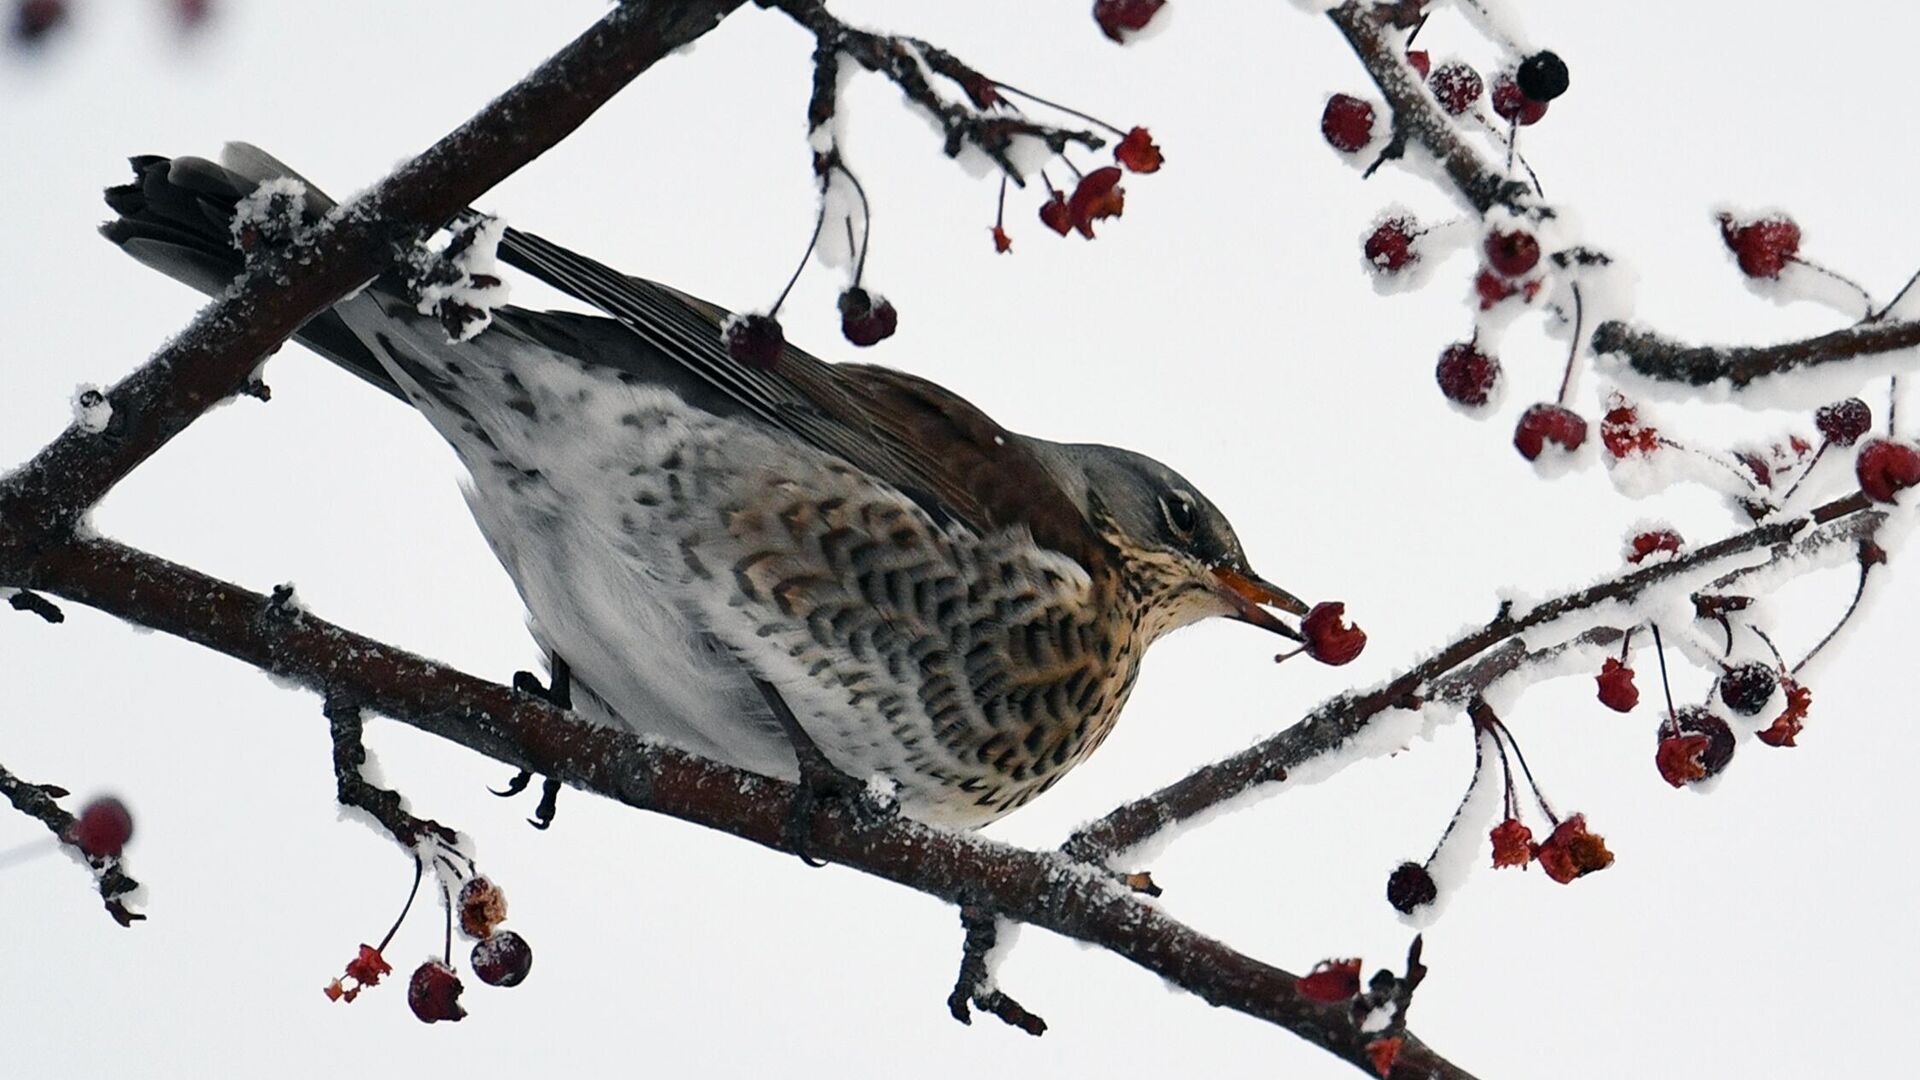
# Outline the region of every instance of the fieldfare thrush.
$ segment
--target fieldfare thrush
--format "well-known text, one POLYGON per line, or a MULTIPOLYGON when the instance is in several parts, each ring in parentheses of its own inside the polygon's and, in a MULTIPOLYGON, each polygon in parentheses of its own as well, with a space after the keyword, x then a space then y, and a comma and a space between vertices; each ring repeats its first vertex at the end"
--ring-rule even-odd
MULTIPOLYGON (((756 772, 793 779, 813 749, 848 778, 892 780, 905 813, 928 822, 976 828, 1042 794, 1102 743, 1131 690, 1145 649, 1164 633, 1214 615, 1235 618, 1296 639, 1300 631, 1268 608, 1302 616, 1306 606, 1252 572, 1228 519, 1184 478, 1150 457, 1108 446, 1058 443, 1012 433, 942 386, 886 367, 826 363, 787 345, 765 369, 734 359, 721 337, 726 311, 662 285, 628 276, 531 234, 489 227, 500 260, 601 311, 603 317, 497 306, 486 316, 458 296, 494 286, 490 273, 388 273, 303 326, 299 341, 420 411, 452 446, 471 476, 468 505, 530 611, 533 636, 570 676, 575 711, 756 772)), ((106 194, 118 216, 102 232, 138 260, 213 295, 225 290, 272 231, 314 223, 335 205, 261 150, 234 143, 222 160, 134 158, 135 181, 106 194)))

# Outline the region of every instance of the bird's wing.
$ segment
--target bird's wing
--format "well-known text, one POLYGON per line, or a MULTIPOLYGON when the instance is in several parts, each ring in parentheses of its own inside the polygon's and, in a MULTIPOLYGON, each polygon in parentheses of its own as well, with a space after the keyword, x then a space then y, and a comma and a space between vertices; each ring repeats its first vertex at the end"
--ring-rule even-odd
POLYGON ((728 315, 724 309, 656 283, 626 275, 533 234, 507 228, 498 250, 499 259, 610 315, 658 352, 743 411, 895 486, 939 520, 958 523, 980 534, 1024 523, 1042 546, 1065 553, 1091 569, 1105 547, 1067 493, 1023 444, 966 400, 927 380, 873 365, 830 365, 790 345, 769 371, 746 366, 729 355, 719 329, 728 315))

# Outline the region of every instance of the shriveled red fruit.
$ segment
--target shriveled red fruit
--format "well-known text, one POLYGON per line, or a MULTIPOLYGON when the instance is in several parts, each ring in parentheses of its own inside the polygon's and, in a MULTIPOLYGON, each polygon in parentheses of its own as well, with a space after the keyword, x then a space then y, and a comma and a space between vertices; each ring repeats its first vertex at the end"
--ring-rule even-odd
POLYGON ((1092 221, 1121 216, 1124 208, 1124 190, 1118 186, 1123 173, 1118 167, 1109 166, 1089 171, 1082 178, 1067 203, 1068 213, 1072 226, 1088 239, 1094 238, 1092 221))
POLYGON ((133 834, 133 819, 126 805, 114 797, 101 797, 90 802, 79 813, 67 832, 67 839, 89 856, 99 858, 119 856, 133 834))
POLYGON ((1308 654, 1323 663, 1333 666, 1345 665, 1361 654, 1367 641, 1367 634, 1357 626, 1348 626, 1344 621, 1344 602, 1321 602, 1313 606, 1302 621, 1302 630, 1308 654))
POLYGON ((1725 721, 1704 707, 1692 706, 1679 711, 1675 719, 1660 726, 1656 763, 1663 778, 1675 788, 1718 775, 1732 759, 1736 744, 1733 732, 1725 721))
POLYGON ((995 225, 991 230, 996 253, 1009 253, 1012 248, 1012 240, 1001 225, 995 225))
POLYGON ((1375 110, 1370 102, 1342 93, 1336 93, 1327 100, 1321 121, 1321 130, 1328 143, 1338 150, 1347 153, 1356 153, 1366 147, 1372 139, 1375 110))
POLYGON ((1519 820, 1510 818, 1503 821, 1491 830, 1493 868, 1525 867, 1532 861, 1532 832, 1519 820))
POLYGON ((1370 266, 1383 273, 1396 273, 1419 259, 1412 247, 1416 224, 1408 217, 1395 217, 1382 222, 1368 237, 1363 245, 1363 254, 1370 266))
POLYGON ((843 335, 854 345, 864 347, 871 346, 893 335, 897 328, 897 312, 888 300, 871 295, 866 289, 855 286, 844 290, 837 301, 841 316, 843 335))
POLYGON ((1920 454, 1910 445, 1885 439, 1872 439, 1863 444, 1856 458, 1855 469, 1862 491, 1875 501, 1892 503, 1896 493, 1920 483, 1920 454))
POLYGON ((1387 888, 1387 898, 1391 906, 1404 914, 1410 914, 1415 910, 1434 901, 1437 897, 1437 887, 1427 869, 1418 863, 1407 862, 1400 865, 1390 876, 1387 888))
POLYGON ((476 875, 463 884, 457 898, 457 912, 459 925, 463 933, 473 938, 485 938, 492 934, 499 923, 507 918, 507 903, 502 890, 483 875, 476 875))
POLYGON ((1659 446, 1657 429, 1640 423, 1637 409, 1616 393, 1610 401, 1609 407, 1601 422, 1601 440, 1609 454, 1617 460, 1636 454, 1651 455, 1659 446))
POLYGON ((1511 74, 1503 74, 1496 80, 1491 93, 1491 102, 1494 112, 1503 119, 1516 122, 1522 126, 1534 125, 1545 116, 1548 110, 1547 102, 1533 100, 1522 92, 1511 74))
POLYGON ((1787 264, 1796 258, 1801 239, 1800 230, 1796 223, 1783 216, 1743 222, 1737 221, 1729 214, 1722 213, 1718 219, 1724 242, 1735 255, 1740 270, 1751 278, 1777 279, 1787 264))
POLYGON ((1718 692, 1723 703, 1736 714, 1750 717, 1759 714, 1771 700, 1777 686, 1775 670, 1764 663, 1749 661, 1734 666, 1723 672, 1718 681, 1718 692))
POLYGON ((1603 664, 1603 670, 1596 677, 1598 699, 1609 708, 1624 713, 1636 707, 1639 700, 1639 692, 1634 682, 1635 672, 1616 658, 1608 658, 1603 664))
POLYGON ((1862 399, 1855 397, 1823 406, 1816 410, 1814 420, 1816 427, 1828 442, 1845 447, 1854 445, 1872 426, 1872 410, 1862 399))
POLYGON ((1536 238, 1524 230, 1506 231, 1495 230, 1486 237, 1484 248, 1488 263, 1495 271, 1509 278, 1521 277, 1531 271, 1539 263, 1541 248, 1536 238))
POLYGON ((724 329, 724 339, 730 356, 735 360, 750 367, 767 370, 776 366, 785 345, 784 334, 778 321, 771 316, 759 314, 749 314, 742 316, 736 315, 727 322, 724 329))
POLYGON ((25 45, 37 44, 51 32, 64 23, 68 14, 68 5, 62 0, 21 0, 16 6, 14 24, 12 30, 15 39, 25 45))
POLYGON ((1360 990, 1361 959, 1356 958, 1320 961, 1309 974, 1299 978, 1296 983, 1297 993, 1309 1000, 1325 1004, 1335 1004, 1354 998, 1360 990))
POLYGON ((1549 442, 1571 453, 1584 443, 1587 433, 1587 422, 1577 414, 1559 405, 1541 403, 1530 407, 1522 416, 1516 429, 1514 445, 1526 460, 1536 460, 1549 442))
POLYGON ((1464 405, 1475 406, 1485 405, 1498 382, 1501 371, 1498 360, 1481 352, 1473 343, 1456 343, 1444 350, 1436 366, 1436 380, 1443 393, 1448 399, 1464 405))
POLYGON ((1405 55, 1407 63, 1424 79, 1428 76, 1431 70, 1431 61, 1430 54, 1424 50, 1409 50, 1405 55))
POLYGON ((1096 0, 1093 6, 1093 15, 1105 36, 1116 42, 1125 42, 1129 35, 1144 30, 1164 4, 1166 0, 1096 0))
POLYGON ((1803 723, 1811 705, 1811 691, 1789 677, 1783 677, 1780 681, 1780 687, 1786 697, 1787 706, 1767 729, 1757 733, 1757 738, 1768 745, 1776 747, 1791 747, 1796 745, 1796 738, 1803 729, 1803 723))
POLYGON ((519 934, 509 930, 498 932, 476 943, 470 955, 471 966, 477 978, 488 985, 508 987, 517 985, 525 979, 530 970, 532 959, 531 948, 519 934))
POLYGON ((1675 531, 1668 529, 1659 529, 1640 533, 1631 538, 1628 545, 1627 561, 1637 565, 1658 553, 1674 554, 1678 552, 1684 544, 1683 538, 1675 531))
POLYGON ((1072 218, 1064 193, 1056 190, 1051 193, 1049 200, 1040 207, 1039 216, 1041 221, 1060 235, 1065 237, 1072 229, 1072 218))
POLYGON ((1446 112, 1456 116, 1465 113, 1480 97, 1484 90, 1483 80, 1476 70, 1464 63, 1455 62, 1443 65, 1434 71, 1429 81, 1429 87, 1446 112))
POLYGON ((377 985, 381 977, 391 973, 392 969, 377 948, 363 943, 360 947, 357 956, 345 966, 344 975, 353 979, 363 986, 377 985))
POLYGON ((1565 93, 1570 85, 1570 74, 1564 61, 1551 51, 1543 50, 1526 57, 1515 72, 1515 81, 1518 88, 1528 99, 1542 103, 1549 102, 1565 93))
POLYGON ((463 988, 454 970, 438 960, 430 960, 421 964, 411 976, 408 989, 408 1003, 417 1018, 426 1023, 461 1020, 467 1014, 458 1001, 463 988))
POLYGON ((1116 161, 1130 171, 1144 174, 1158 171, 1164 163, 1162 151, 1152 140, 1147 128, 1135 126, 1115 145, 1114 154, 1116 161))
POLYGON ((1561 821, 1546 840, 1535 849, 1535 858, 1550 877, 1557 883, 1566 884, 1584 875, 1604 869, 1612 864, 1614 857, 1605 845, 1604 838, 1588 831, 1583 814, 1574 814, 1561 821))

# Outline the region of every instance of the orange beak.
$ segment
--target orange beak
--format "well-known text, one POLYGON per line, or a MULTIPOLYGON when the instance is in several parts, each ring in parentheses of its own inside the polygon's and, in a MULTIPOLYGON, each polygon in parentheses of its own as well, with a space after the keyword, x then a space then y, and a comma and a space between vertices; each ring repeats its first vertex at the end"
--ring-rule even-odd
POLYGON ((1247 571, 1221 565, 1212 570, 1218 584, 1218 593, 1233 606, 1235 618, 1297 641, 1305 641, 1300 631, 1284 622, 1267 609, 1271 607, 1298 616, 1305 616, 1309 610, 1306 604, 1291 594, 1247 571))

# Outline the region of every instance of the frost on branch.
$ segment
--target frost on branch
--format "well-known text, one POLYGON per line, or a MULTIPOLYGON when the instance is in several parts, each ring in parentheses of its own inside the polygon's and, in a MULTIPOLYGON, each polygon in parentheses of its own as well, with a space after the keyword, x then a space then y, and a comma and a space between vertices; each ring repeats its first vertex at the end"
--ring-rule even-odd
POLYGON ((496 250, 506 226, 498 217, 470 212, 448 229, 441 230, 408 251, 405 270, 408 295, 419 313, 439 321, 450 343, 467 342, 491 324, 493 310, 507 302, 509 288, 498 272, 496 250))

